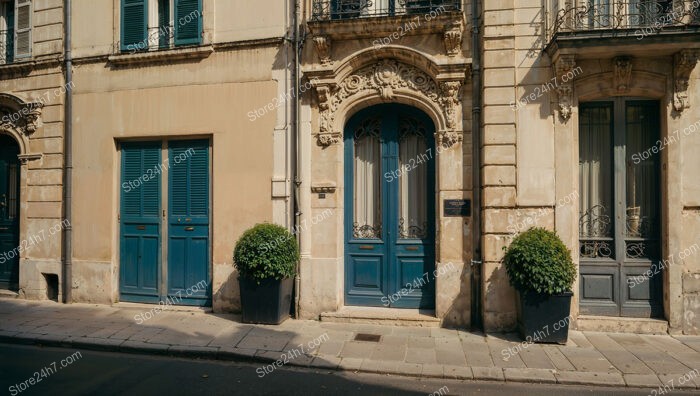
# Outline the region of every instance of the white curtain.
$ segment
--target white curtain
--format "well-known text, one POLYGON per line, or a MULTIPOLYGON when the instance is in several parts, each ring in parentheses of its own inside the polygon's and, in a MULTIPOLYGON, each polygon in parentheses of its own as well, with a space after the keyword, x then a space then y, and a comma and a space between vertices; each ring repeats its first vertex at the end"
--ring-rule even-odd
POLYGON ((427 232, 427 207, 426 196, 431 193, 427 189, 427 176, 429 155, 423 136, 409 135, 401 139, 399 149, 399 168, 402 172, 399 178, 399 198, 400 204, 399 223, 400 227, 399 236, 403 239, 412 238, 423 239, 427 232))
POLYGON ((390 1, 396 1, 394 0, 371 0, 371 5, 368 6, 365 12, 371 15, 381 14, 389 12, 390 1))
POLYGON ((612 132, 611 128, 612 106, 583 108, 580 117, 580 129, 579 142, 580 154, 579 161, 580 229, 581 237, 600 236, 611 236, 612 226, 610 222, 613 207, 612 202, 612 132))
POLYGON ((377 137, 369 135, 365 135, 355 140, 354 179, 354 237, 359 238, 381 238, 381 173, 381 156, 380 143, 377 137))

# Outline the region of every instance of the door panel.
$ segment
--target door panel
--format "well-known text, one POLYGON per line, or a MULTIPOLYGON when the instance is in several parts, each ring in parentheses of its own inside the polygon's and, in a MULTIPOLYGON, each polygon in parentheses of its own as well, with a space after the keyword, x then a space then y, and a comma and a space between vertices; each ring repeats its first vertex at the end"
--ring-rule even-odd
POLYGON ((120 254, 120 296, 121 301, 140 302, 159 302, 160 265, 161 261, 160 246, 161 239, 160 224, 161 180, 161 143, 123 143, 122 148, 121 200, 120 223, 121 233, 120 254))
POLYGON ((8 136, 0 135, 0 289, 18 290, 19 276, 19 193, 20 171, 18 156, 20 147, 8 136))
POLYGON ((345 133, 346 190, 345 195, 346 219, 353 219, 346 222, 346 305, 385 306, 413 308, 434 308, 434 279, 430 279, 434 269, 434 189, 433 130, 432 121, 421 113, 405 106, 395 105, 380 105, 360 112, 349 121, 345 133), (401 292, 401 299, 387 298, 401 292))
POLYGON ((169 157, 170 171, 169 175, 168 258, 168 295, 180 295, 182 304, 203 306, 211 304, 209 265, 209 143, 206 139, 196 141, 174 141, 169 143, 169 157), (190 289, 202 281, 207 282, 207 288, 190 289), (200 290, 193 293, 195 289, 200 290))
POLYGON ((658 155, 642 160, 639 154, 657 145, 660 134, 659 105, 654 101, 627 100, 619 98, 612 101, 581 104, 579 132, 580 208, 580 309, 582 313, 596 315, 647 317, 662 316, 661 294, 662 288, 660 274, 645 281, 640 276, 657 264, 661 257, 659 246, 660 224, 660 211, 659 198, 660 184, 658 155))

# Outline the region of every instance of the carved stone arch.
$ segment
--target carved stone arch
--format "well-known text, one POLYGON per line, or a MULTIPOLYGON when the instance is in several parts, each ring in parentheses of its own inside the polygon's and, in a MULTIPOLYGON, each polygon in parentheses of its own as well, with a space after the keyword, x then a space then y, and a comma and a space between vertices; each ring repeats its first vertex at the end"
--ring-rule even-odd
POLYGON ((372 51, 364 50, 347 59, 331 70, 315 70, 305 73, 316 89, 320 119, 317 142, 321 147, 340 142, 344 125, 349 113, 358 106, 363 107, 378 103, 403 103, 419 108, 428 114, 435 123, 438 142, 451 144, 462 141, 462 119, 461 92, 468 68, 468 64, 437 65, 430 59, 414 50, 394 47, 372 51))
POLYGON ((40 158, 42 154, 34 154, 30 152, 29 145, 29 137, 36 131, 40 125, 41 110, 44 104, 39 101, 28 101, 14 95, 6 93, 0 93, 0 133, 11 137, 18 143, 20 150, 19 158, 24 163, 29 160, 40 158))

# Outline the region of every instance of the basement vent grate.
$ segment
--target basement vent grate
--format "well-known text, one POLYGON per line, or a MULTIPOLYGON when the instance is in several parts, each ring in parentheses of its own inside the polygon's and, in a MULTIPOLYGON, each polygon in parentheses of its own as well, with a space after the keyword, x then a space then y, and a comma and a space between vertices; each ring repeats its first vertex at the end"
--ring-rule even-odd
POLYGON ((357 333, 354 339, 356 341, 375 342, 379 342, 381 338, 381 335, 362 333, 357 333))

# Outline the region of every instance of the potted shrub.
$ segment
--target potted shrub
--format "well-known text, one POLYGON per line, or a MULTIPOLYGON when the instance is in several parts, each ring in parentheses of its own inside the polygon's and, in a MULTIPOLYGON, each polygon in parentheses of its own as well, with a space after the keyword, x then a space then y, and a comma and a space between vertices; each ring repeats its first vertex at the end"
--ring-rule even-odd
POLYGON ((271 224, 257 224, 242 235, 238 241, 234 250, 234 263, 239 273, 239 280, 242 310, 242 321, 246 323, 279 324, 289 317, 292 295, 293 281, 299 256, 299 250, 295 239, 292 234, 283 227, 271 224))
POLYGON ((517 290, 519 295, 518 318, 519 331, 525 340, 543 343, 558 343, 563 344, 567 342, 571 300, 573 294, 571 289, 576 276, 576 269, 569 250, 555 233, 541 228, 531 228, 516 237, 507 249, 504 258, 504 263, 512 286, 517 290))

